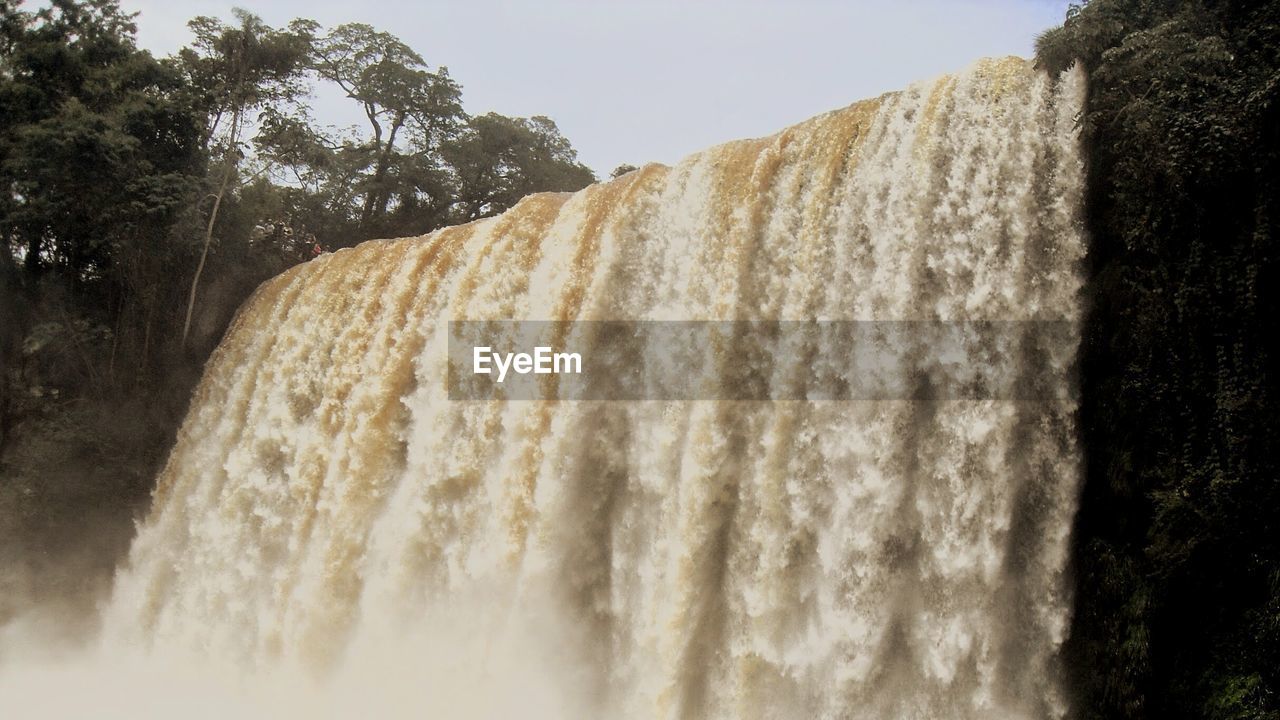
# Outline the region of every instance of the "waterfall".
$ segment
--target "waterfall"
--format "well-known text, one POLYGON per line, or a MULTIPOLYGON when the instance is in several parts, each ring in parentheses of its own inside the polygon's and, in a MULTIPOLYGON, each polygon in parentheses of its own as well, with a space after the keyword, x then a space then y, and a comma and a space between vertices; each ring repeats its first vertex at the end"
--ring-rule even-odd
MULTIPOLYGON (((1010 57, 822 115, 766 138, 725 143, 669 167, 651 165, 576 193, 532 195, 501 215, 416 238, 370 242, 302 264, 263 285, 242 309, 208 366, 104 615, 103 654, 126 647, 169 666, 188 656, 227 664, 266 689, 291 710, 398 717, 823 718, 1059 718, 1069 710, 1058 657, 1069 621, 1068 542, 1081 468, 1075 430, 1075 362, 1084 242, 1079 214, 1083 175, 1075 121, 1085 90, 1079 70, 1053 79, 1010 57), (1033 397, 886 397, 831 400, 457 400, 447 393, 450 320, 1059 322, 1071 331, 1012 355, 1033 397)), ((813 369, 803 355, 774 348, 764 380, 766 391, 800 383, 813 369)))

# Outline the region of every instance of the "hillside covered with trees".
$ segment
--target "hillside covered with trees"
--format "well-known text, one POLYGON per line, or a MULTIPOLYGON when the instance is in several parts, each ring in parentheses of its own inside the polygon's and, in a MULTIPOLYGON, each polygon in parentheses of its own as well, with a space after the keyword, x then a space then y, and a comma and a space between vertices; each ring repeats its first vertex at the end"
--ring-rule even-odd
POLYGON ((200 16, 189 23, 195 40, 172 57, 156 58, 136 45, 134 20, 112 0, 58 0, 45 4, 0 3, 0 413, 0 553, 9 567, 28 566, 0 577, 0 619, 32 597, 77 595, 103 581, 131 535, 131 516, 143 506, 205 360, 238 306, 261 281, 318 254, 372 238, 414 235, 501 212, 530 192, 576 190, 595 180, 551 119, 466 114, 459 84, 393 35, 359 23, 326 28, 303 18, 277 29, 242 11, 230 21, 200 16), (339 90, 368 120, 363 127, 334 130, 313 120, 306 102, 321 84, 339 90))
POLYGON ((1160 0, 1093 0, 1039 40, 1038 60, 1053 71, 1080 59, 1089 73, 1089 101, 1082 121, 1088 168, 1087 218, 1091 237, 1088 300, 1091 306, 1082 353, 1082 431, 1088 471, 1075 533, 1076 609, 1068 647, 1081 718, 1159 718, 1272 719, 1280 717, 1280 416, 1277 380, 1280 365, 1280 278, 1277 274, 1280 187, 1280 2, 1168 2, 1160 0))

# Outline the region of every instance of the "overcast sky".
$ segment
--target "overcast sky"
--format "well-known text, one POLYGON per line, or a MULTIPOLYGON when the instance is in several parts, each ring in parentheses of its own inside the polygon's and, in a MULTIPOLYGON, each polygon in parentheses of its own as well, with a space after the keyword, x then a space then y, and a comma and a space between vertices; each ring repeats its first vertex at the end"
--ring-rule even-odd
MULTIPOLYGON (((492 110, 509 115, 548 115, 554 119, 588 165, 604 176, 620 163, 675 162, 688 153, 726 140, 764 135, 824 111, 961 68, 981 56, 1030 55, 1036 33, 1062 22, 1067 0, 804 0, 661 0, 654 2, 610 0, 247 0, 121 0, 124 8, 139 11, 139 43, 157 54, 169 54, 190 40, 185 21, 198 14, 229 18, 232 7, 244 7, 276 27, 302 15, 329 27, 346 22, 364 22, 397 35, 434 66, 445 65, 462 86, 465 109, 474 115, 492 110)), ((335 95, 311 102, 319 121, 350 126, 362 118, 350 103, 335 95)))

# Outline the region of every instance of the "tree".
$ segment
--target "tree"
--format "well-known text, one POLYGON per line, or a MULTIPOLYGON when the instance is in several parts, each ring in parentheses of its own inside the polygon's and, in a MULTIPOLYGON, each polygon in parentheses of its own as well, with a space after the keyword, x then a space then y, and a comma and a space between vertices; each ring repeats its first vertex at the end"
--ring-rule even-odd
POLYGON ((540 191, 575 191, 595 181, 591 170, 577 161, 576 153, 551 119, 543 116, 528 118, 510 118, 493 113, 471 118, 465 131, 443 150, 457 177, 455 214, 458 219, 468 221, 498 213, 512 206, 525 195, 540 191))
POLYGON ((179 52, 181 65, 191 85, 199 95, 208 113, 204 137, 206 151, 215 147, 222 159, 210 195, 212 206, 208 212, 200 258, 191 282, 181 339, 185 346, 189 332, 199 284, 206 264, 219 212, 243 155, 242 140, 249 113, 294 101, 306 91, 301 83, 311 47, 309 26, 301 25, 287 31, 275 30, 250 13, 237 9, 233 11, 239 24, 231 27, 211 17, 197 17, 188 24, 195 36, 194 46, 179 52))
POLYGON ((180 75, 134 46, 132 18, 108 0, 77 1, 59 0, 32 14, 6 4, 3 18, 5 49, 0 76, 0 181, 5 189, 0 201, 0 226, 6 241, 4 251, 18 256, 29 278, 53 270, 72 282, 106 271, 114 249, 143 227, 163 226, 182 202, 192 174, 199 167, 193 116, 183 97, 180 75))
POLYGON ((6 5, 4 12, 5 49, 0 83, 0 182, 6 190, 0 198, 0 223, 9 260, 25 268, 19 281, 27 294, 21 313, 9 318, 10 322, 47 321, 51 311, 62 324, 74 324, 76 312, 65 312, 64 303, 41 303, 39 294, 75 293, 86 298, 92 321, 116 328, 109 364, 102 373, 85 363, 95 382, 115 378, 117 352, 134 340, 148 351, 155 296, 138 290, 153 283, 154 260, 164 256, 171 225, 188 202, 204 163, 199 144, 200 121, 178 71, 135 47, 132 18, 109 1, 74 2, 65 0, 31 13, 6 5), (148 320, 131 322, 136 315, 148 320))
MULTIPOLYGON (((175 220, 184 212, 206 168, 201 146, 202 120, 177 68, 136 48, 132 18, 109 0, 55 0, 30 11, 12 3, 0 3, 0 287, 0 506, 0 539, 12 572, 27 571, 36 591, 69 577, 86 588, 106 579, 130 535, 131 513, 146 497, 152 475, 188 396, 190 373, 169 366, 157 373, 174 288, 172 264, 188 257, 171 239, 175 220), (49 564, 69 556, 75 564, 47 571, 49 564)), ((0 614, 11 610, 6 592, 0 614)))
POLYGON ((317 42, 315 69, 320 76, 335 83, 351 98, 361 104, 372 130, 368 148, 371 159, 371 171, 360 184, 363 202, 359 217, 361 226, 377 226, 386 215, 394 195, 409 196, 424 185, 403 187, 407 165, 414 165, 419 176, 425 168, 421 164, 422 156, 434 156, 444 141, 452 135, 463 118, 460 87, 449 77, 447 68, 429 72, 422 57, 391 34, 377 31, 366 24, 342 24, 317 42), (408 160, 397 144, 406 129, 411 135, 407 144, 418 158, 416 162, 408 160))

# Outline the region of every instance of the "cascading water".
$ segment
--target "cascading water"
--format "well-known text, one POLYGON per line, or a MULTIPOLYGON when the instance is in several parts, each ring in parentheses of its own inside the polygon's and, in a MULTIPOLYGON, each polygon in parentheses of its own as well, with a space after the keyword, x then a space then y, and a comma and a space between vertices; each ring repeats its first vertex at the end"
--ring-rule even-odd
MULTIPOLYGON (((271 714, 441 717, 796 718, 1056 718, 1067 712, 1057 657, 1068 624, 1067 545, 1080 468, 1073 424, 1075 339, 1084 244, 1078 216, 1083 173, 1074 124, 1085 85, 1078 71, 1050 79, 1019 59, 1004 59, 815 118, 768 138, 720 145, 669 168, 654 165, 577 193, 532 195, 501 216, 411 239, 372 242, 314 260, 263 285, 243 309, 209 365, 104 617, 103 655, 134 649, 162 664, 192 657, 224 661, 281 688, 287 675, 315 688, 277 693, 271 714), (833 401, 457 401, 446 394, 448 320, 617 320, 1066 321, 1072 332, 1024 360, 1035 398, 856 399, 833 401)), ((809 370, 802 354, 772 356, 771 384, 799 383, 809 370)))

